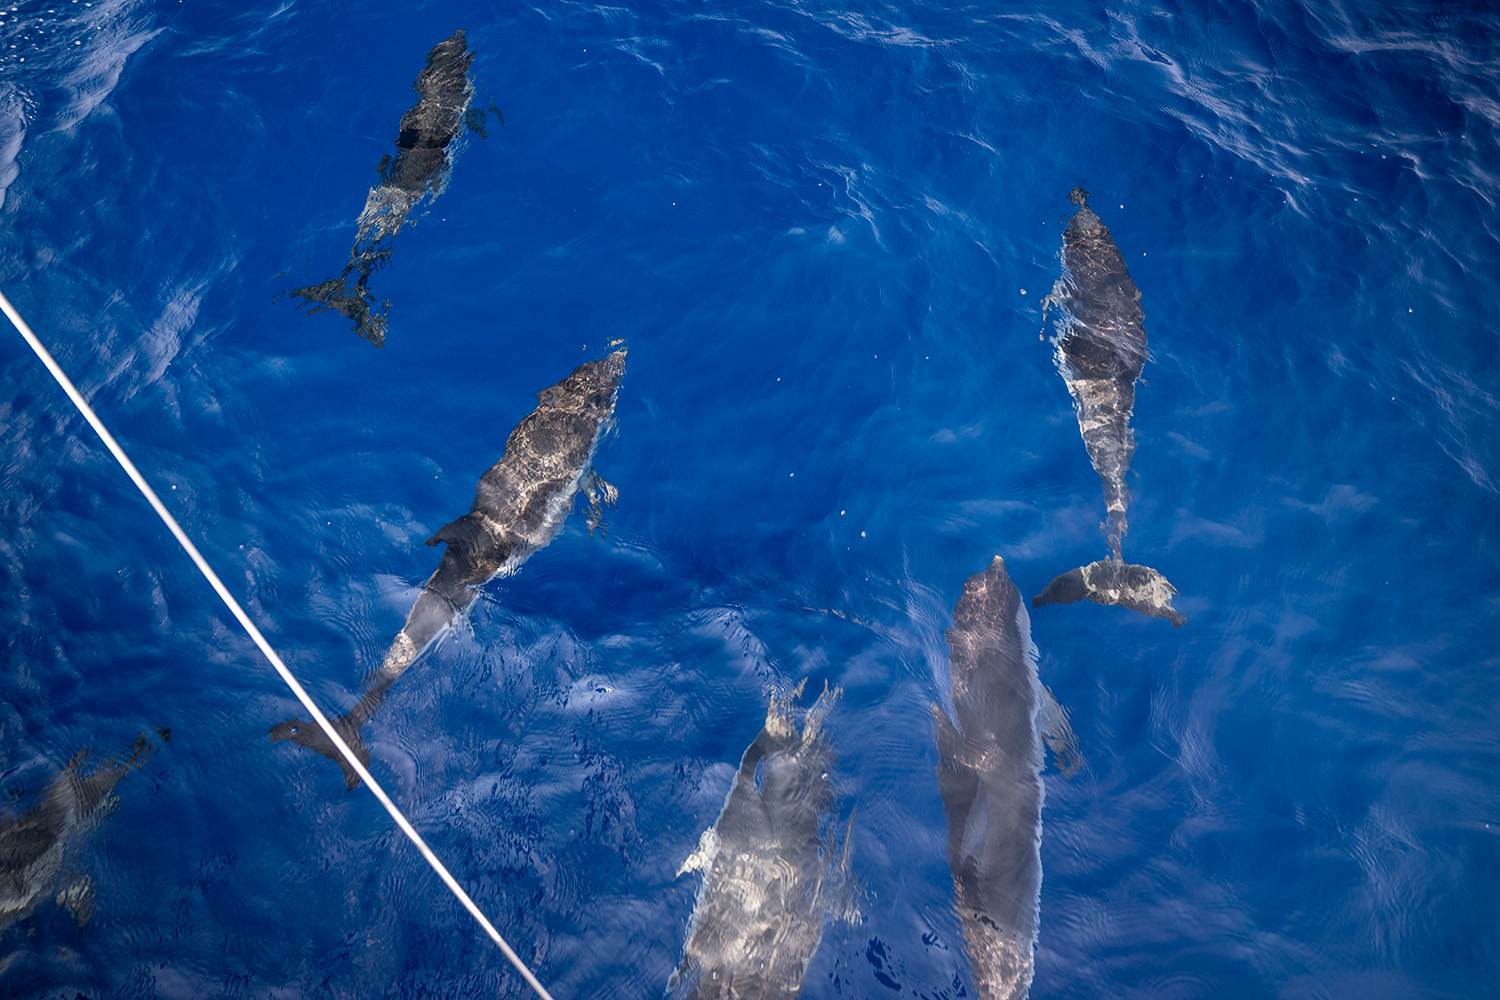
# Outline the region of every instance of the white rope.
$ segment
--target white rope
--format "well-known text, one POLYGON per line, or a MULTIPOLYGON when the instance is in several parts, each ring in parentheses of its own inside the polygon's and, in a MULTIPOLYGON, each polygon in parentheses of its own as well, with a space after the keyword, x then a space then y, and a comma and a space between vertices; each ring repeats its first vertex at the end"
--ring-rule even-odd
POLYGON ((0 291, 0 307, 97 434, 262 653, 409 840, 540 998, 553 1000, 550 994, 467 894, 357 757, 303 688, 158 497, 130 459, 7 298, 0 291))

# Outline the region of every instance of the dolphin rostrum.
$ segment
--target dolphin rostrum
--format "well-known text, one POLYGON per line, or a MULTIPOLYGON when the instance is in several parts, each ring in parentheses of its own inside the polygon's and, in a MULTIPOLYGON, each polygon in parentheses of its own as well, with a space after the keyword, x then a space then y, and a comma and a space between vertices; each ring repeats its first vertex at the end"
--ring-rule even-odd
MULTIPOLYGON (((57 890, 56 902, 69 910, 80 928, 87 922, 93 911, 93 890, 89 877, 75 875, 66 864, 74 833, 89 824, 120 780, 152 756, 161 744, 143 734, 124 752, 91 764, 88 750, 81 751, 42 790, 29 807, 17 814, 0 816, 0 931, 28 914, 45 895, 57 890)), ((157 729, 162 744, 169 738, 169 730, 157 729)))
POLYGON ((446 188, 454 153, 453 141, 466 123, 482 135, 484 112, 469 110, 474 88, 468 75, 474 56, 468 49, 462 28, 430 50, 424 68, 413 85, 419 100, 401 118, 395 156, 385 155, 377 168, 381 183, 371 189, 358 222, 358 234, 347 265, 340 277, 291 290, 291 294, 312 304, 311 313, 331 308, 353 321, 355 331, 378 347, 383 346, 389 302, 380 303, 379 312, 367 286, 370 275, 390 260, 394 240, 413 208, 426 196, 437 197, 446 188))
MULTIPOLYGON (((358 736, 362 726, 376 713, 393 682, 476 600, 478 586, 496 577, 512 575, 531 554, 549 544, 561 529, 581 490, 590 499, 590 531, 599 524, 602 507, 614 502, 618 491, 593 473, 592 460, 599 441, 611 425, 618 387, 624 372, 626 351, 622 348, 601 359, 580 366, 560 383, 538 394, 538 408, 522 420, 509 437, 503 457, 480 478, 471 512, 439 529, 425 544, 447 543, 438 568, 425 583, 404 624, 351 712, 333 721, 335 727, 368 767, 369 754, 358 736)), ((352 790, 360 781, 318 725, 293 718, 270 729, 272 740, 292 740, 339 763, 352 790)))
POLYGON ((1056 750, 1065 774, 1078 764, 1076 745, 1066 717, 1039 680, 1026 607, 998 555, 987 570, 966 580, 949 630, 952 718, 938 705, 933 705, 939 761, 939 790, 949 829, 948 852, 957 912, 978 992, 984 1000, 1018 1000, 1027 994, 1032 979, 1041 877, 1040 857, 1043 739, 1056 750))
POLYGON ((1058 576, 1033 601, 1033 606, 1089 599, 1100 604, 1125 606, 1146 615, 1164 618, 1179 626, 1186 621, 1170 604, 1176 589, 1154 568, 1123 563, 1122 549, 1129 496, 1126 480, 1136 443, 1130 424, 1136 384, 1148 355, 1140 294, 1108 229, 1087 204, 1089 193, 1076 186, 1068 197, 1079 208, 1064 231, 1063 274, 1044 303, 1059 310, 1054 340, 1056 364, 1073 398, 1083 441, 1103 487, 1107 516, 1103 526, 1111 551, 1107 558, 1058 576))
POLYGON ((675 1000, 772 1000, 796 997, 829 915, 849 917, 853 909, 849 887, 849 834, 846 826, 840 845, 833 827, 836 797, 830 778, 832 754, 822 726, 840 691, 826 689, 806 714, 799 731, 791 707, 803 688, 801 683, 785 697, 772 697, 763 729, 745 751, 716 824, 702 835, 699 845, 677 872, 704 871, 680 965, 668 981, 667 994, 675 1000))

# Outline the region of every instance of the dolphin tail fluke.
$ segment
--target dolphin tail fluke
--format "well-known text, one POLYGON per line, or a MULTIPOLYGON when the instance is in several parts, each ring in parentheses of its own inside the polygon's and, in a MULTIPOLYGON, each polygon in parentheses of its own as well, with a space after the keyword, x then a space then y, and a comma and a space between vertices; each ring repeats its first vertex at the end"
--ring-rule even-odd
POLYGON ((352 286, 346 281, 354 267, 352 263, 342 276, 313 285, 290 289, 290 296, 306 300, 309 314, 329 310, 340 313, 352 322, 354 331, 378 348, 384 346, 389 301, 377 302, 364 286, 371 268, 365 268, 358 283, 352 286))
POLYGON ((1052 580, 1042 593, 1033 598, 1032 607, 1051 604, 1070 603, 1086 599, 1102 605, 1122 606, 1148 616, 1163 618, 1179 628, 1187 620, 1172 607, 1172 597, 1179 592, 1160 572, 1150 567, 1106 559, 1068 571, 1052 580))
MULTIPOLYGON (((338 764, 344 773, 347 788, 352 790, 360 784, 360 778, 317 723, 294 719, 290 719, 275 726, 268 732, 273 741, 289 740, 314 751, 338 764)), ((361 725, 352 715, 346 715, 331 720, 335 729, 367 769, 370 765, 370 755, 359 736, 361 725)))

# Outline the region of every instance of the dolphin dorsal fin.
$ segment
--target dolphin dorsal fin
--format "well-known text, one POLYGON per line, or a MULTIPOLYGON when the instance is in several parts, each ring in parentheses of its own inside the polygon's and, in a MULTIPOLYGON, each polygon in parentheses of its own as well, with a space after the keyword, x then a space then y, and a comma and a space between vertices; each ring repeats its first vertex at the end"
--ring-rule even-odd
POLYGON ((429 546, 434 546, 441 542, 453 546, 466 546, 472 543, 473 533, 480 528, 471 512, 443 526, 430 538, 424 543, 429 546))

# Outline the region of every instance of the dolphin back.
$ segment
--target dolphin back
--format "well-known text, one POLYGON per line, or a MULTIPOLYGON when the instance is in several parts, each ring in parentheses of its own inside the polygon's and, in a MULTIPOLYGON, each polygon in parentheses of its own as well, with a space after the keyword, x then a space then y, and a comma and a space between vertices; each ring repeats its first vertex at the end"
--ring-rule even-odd
MULTIPOLYGON (((1056 291, 1055 303, 1063 309, 1064 323, 1059 343, 1063 360, 1079 378, 1105 378, 1132 385, 1142 372, 1148 353, 1141 294, 1130 274, 1123 255, 1104 222, 1087 204, 1088 193, 1076 187, 1070 197, 1079 207, 1064 231, 1063 262, 1063 288, 1056 291)), ((1134 404, 1132 392, 1125 410, 1134 404)))
POLYGON ((446 180, 450 162, 447 149, 462 127, 473 92, 469 71, 474 57, 467 47, 465 32, 461 29, 429 50, 423 71, 412 86, 420 98, 402 117, 396 142, 398 154, 394 162, 389 163, 384 173, 389 185, 406 189, 418 197, 428 191, 438 194, 446 180))
POLYGON ((830 779, 832 752, 821 727, 840 691, 825 691, 807 712, 799 729, 791 713, 791 703, 801 688, 771 702, 765 726, 745 752, 719 817, 679 872, 702 869, 705 873, 690 923, 681 963, 668 982, 667 995, 673 999, 796 998, 829 916, 848 908, 848 831, 840 841, 832 823, 837 799, 830 779))
POLYGON ((939 790, 949 827, 948 852, 957 912, 979 995, 987 1000, 1024 998, 1031 982, 1041 876, 1040 846, 1043 756, 1039 720, 1044 704, 1024 603, 997 555, 988 569, 967 579, 949 631, 951 686, 954 719, 935 706, 939 790))
POLYGON ((618 389, 624 373, 626 352, 620 349, 603 358, 581 365, 562 381, 538 394, 538 405, 509 435, 503 457, 480 478, 470 516, 496 539, 504 539, 508 555, 517 561, 549 543, 559 532, 590 469, 597 445, 612 423, 618 389))

